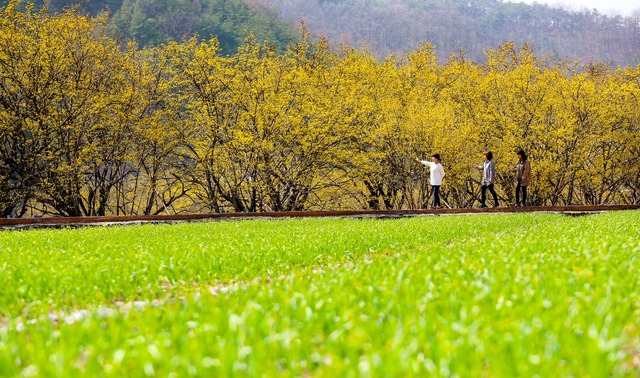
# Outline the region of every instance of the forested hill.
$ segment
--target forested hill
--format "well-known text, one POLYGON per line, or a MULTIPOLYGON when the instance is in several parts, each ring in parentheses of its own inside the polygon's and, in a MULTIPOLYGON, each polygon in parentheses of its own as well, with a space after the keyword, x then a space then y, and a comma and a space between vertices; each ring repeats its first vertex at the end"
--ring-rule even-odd
MULTIPOLYGON (((374 55, 382 58, 392 53, 402 53, 415 47, 422 42, 430 42, 435 46, 440 61, 446 61, 450 55, 464 52, 467 58, 480 62, 485 60, 484 51, 489 47, 496 47, 507 40, 521 45, 527 42, 533 45, 537 54, 549 53, 556 59, 581 59, 586 63, 596 61, 625 66, 640 64, 640 10, 633 17, 607 16, 594 10, 574 12, 539 4, 510 3, 497 0, 49 0, 48 5, 54 12, 79 2, 80 10, 97 15, 106 10, 110 13, 109 26, 112 33, 124 40, 135 39, 144 47, 197 34, 206 39, 215 36, 220 42, 223 54, 233 54, 251 30, 259 40, 268 39, 280 49, 299 37, 298 26, 303 19, 312 33, 327 37, 335 47, 341 44, 356 47, 366 44, 374 55)), ((0 0, 0 5, 5 5, 9 0, 0 0)))
MULTIPOLYGON (((171 40, 179 41, 186 37, 190 37, 196 34, 205 39, 215 37, 219 40, 222 54, 233 54, 249 33, 253 32, 258 40, 268 39, 271 43, 281 50, 293 40, 299 38, 298 22, 292 22, 281 19, 274 11, 261 4, 248 2, 243 0, 51 0, 46 3, 50 11, 56 12, 72 6, 77 6, 80 12, 88 12, 95 16, 105 12, 110 13, 109 28, 112 34, 124 41, 134 39, 143 47, 156 45, 171 40)), ((9 0, 0 0, 0 6, 6 6, 9 0)), ((35 2, 36 7, 42 6, 42 2, 35 2)), ((23 7, 26 1, 21 2, 23 7)))
POLYGON ((499 0, 257 0, 278 10, 282 17, 297 21, 304 19, 310 30, 338 43, 356 46, 366 43, 374 54, 381 56, 411 49, 421 42, 430 42, 435 45, 440 59, 446 59, 452 54, 463 50, 468 58, 478 61, 485 60, 483 52, 487 47, 495 47, 506 41, 513 41, 520 45, 530 41, 538 53, 550 52, 557 58, 581 59, 585 62, 597 61, 612 63, 616 65, 635 65, 640 63, 640 11, 635 13, 635 17, 607 16, 594 10, 577 12, 572 12, 539 4, 530 5, 522 3, 503 2, 499 0))
POLYGON ((115 28, 125 36, 133 37, 146 44, 157 44, 170 38, 178 40, 184 36, 190 36, 196 33, 204 38, 217 37, 224 53, 234 53, 249 33, 254 33, 258 40, 266 39, 281 49, 299 36, 293 23, 279 19, 277 15, 267 8, 258 4, 250 4, 242 0, 124 0, 122 6, 114 15, 112 21, 115 28))

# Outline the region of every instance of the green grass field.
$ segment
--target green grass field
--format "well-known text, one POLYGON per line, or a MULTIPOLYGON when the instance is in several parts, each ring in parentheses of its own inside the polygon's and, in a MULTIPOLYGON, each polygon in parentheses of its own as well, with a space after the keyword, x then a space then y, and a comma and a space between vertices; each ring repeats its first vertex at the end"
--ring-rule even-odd
POLYGON ((640 368, 640 212, 627 211, 574 218, 552 214, 507 214, 405 218, 392 220, 344 219, 263 220, 72 229, 0 232, 0 376, 247 376, 262 375, 307 376, 639 376, 640 368))

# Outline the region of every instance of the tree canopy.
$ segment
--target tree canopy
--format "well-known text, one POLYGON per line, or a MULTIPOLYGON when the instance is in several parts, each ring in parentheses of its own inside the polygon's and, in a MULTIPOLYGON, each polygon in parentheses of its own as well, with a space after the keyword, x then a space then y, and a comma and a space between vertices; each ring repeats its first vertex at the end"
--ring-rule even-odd
POLYGON ((530 190, 531 204, 640 203, 640 113, 640 67, 612 69, 607 63, 594 63, 582 66, 575 61, 553 62, 535 52, 531 45, 509 42, 487 51, 486 63, 480 64, 459 55, 442 63, 431 44, 423 44, 401 56, 393 56, 381 61, 366 49, 345 48, 339 54, 331 51, 326 40, 313 43, 307 30, 281 53, 271 44, 249 36, 234 55, 223 55, 217 38, 202 42, 197 38, 141 49, 136 43, 122 44, 107 33, 108 18, 91 18, 72 9, 54 14, 29 8, 21 12, 13 1, 0 10, 0 210, 1 216, 26 214, 85 215, 324 209, 391 209, 426 207, 429 194, 428 172, 413 159, 440 153, 447 173, 441 195, 451 206, 468 207, 477 199, 479 174, 471 165, 482 160, 482 150, 493 149, 498 172, 497 191, 506 202, 513 198, 514 177, 507 172, 516 162, 515 150, 524 149, 531 159, 533 181, 530 190))

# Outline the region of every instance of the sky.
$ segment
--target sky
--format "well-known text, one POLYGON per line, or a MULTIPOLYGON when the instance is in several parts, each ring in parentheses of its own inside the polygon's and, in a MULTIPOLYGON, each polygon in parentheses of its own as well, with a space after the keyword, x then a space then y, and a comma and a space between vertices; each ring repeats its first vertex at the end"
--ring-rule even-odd
POLYGON ((560 5, 564 8, 572 10, 580 10, 584 8, 592 9, 595 8, 601 13, 609 15, 618 14, 625 16, 630 16, 634 10, 640 11, 640 0, 510 0, 513 2, 518 2, 533 3, 535 2, 547 4, 551 6, 555 6, 560 5))

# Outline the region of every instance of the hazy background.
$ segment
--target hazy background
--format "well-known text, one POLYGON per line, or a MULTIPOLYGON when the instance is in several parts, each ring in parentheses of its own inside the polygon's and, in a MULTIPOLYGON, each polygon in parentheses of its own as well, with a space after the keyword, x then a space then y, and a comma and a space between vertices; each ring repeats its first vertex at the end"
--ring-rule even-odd
POLYGON ((564 0, 560 1, 556 0, 519 0, 532 5, 535 2, 546 4, 553 6, 560 6, 566 9, 579 11, 585 8, 591 9, 596 8, 600 13, 611 14, 619 14, 625 16, 629 16, 636 10, 640 11, 640 0, 564 0))

